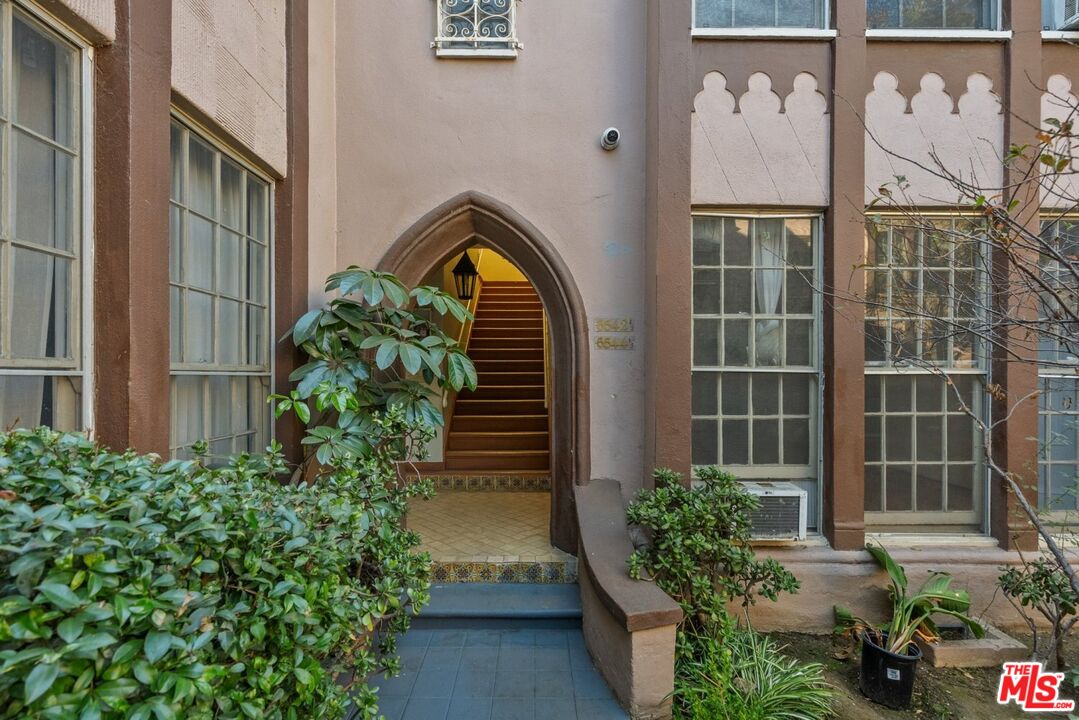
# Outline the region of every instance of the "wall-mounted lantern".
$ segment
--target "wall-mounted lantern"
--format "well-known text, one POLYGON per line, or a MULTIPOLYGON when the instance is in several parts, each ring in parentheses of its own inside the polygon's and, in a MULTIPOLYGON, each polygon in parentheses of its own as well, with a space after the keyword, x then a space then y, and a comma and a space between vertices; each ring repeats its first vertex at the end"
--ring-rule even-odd
POLYGON ((470 300, 473 296, 475 290, 476 280, 478 272, 466 250, 452 271, 454 278, 458 297, 462 300, 470 300))

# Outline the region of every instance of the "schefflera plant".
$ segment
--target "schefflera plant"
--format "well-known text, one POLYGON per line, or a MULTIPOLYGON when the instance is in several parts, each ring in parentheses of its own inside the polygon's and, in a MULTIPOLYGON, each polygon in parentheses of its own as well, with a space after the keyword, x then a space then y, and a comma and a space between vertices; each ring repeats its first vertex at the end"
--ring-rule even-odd
POLYGON ((429 285, 409 289, 393 274, 353 266, 329 276, 326 291, 338 294, 326 307, 305 313, 293 327, 292 340, 310 359, 289 376, 297 385, 289 396, 271 395, 278 417, 290 411, 307 427, 303 443, 313 449, 304 462, 318 461, 317 475, 333 473, 336 468, 368 458, 391 462, 425 458, 427 444, 444 421, 440 402, 443 390, 475 389, 477 382, 476 368, 458 343, 442 329, 441 319, 449 314, 461 324, 472 318, 467 308, 451 295, 429 285))

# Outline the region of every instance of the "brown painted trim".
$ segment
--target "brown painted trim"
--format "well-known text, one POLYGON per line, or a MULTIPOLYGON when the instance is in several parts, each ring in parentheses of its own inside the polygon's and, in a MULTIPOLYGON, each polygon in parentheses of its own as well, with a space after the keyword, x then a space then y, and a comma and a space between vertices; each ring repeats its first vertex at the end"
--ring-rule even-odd
MULTIPOLYGON (((1039 387, 1038 370, 1035 364, 1009 362, 999 352, 993 361, 993 382, 999 384, 1004 394, 1003 402, 994 396, 991 401, 993 419, 1001 422, 992 443, 996 462, 1018 477, 1028 499, 1036 506, 1038 482, 1038 400, 1033 395, 1039 387)), ((1033 127, 1040 125, 1042 60, 1041 17, 1039 4, 1018 0, 1009 0, 1005 9, 1011 23, 1013 38, 1005 50, 1007 84, 1005 98, 1004 147, 1035 142, 1033 127)), ((991 511, 990 530, 1004 549, 1035 550, 1038 546, 1037 534, 1018 507, 1018 503, 1002 478, 993 476, 988 494, 991 511)), ((1037 185, 1028 183, 1024 189, 1025 195, 1017 198, 1026 211, 1025 224, 1029 232, 1040 232, 1039 214, 1040 193, 1037 185)), ((1038 308, 1021 306, 1010 296, 994 298, 1009 314, 1033 316, 1038 308)), ((1005 168, 1005 184, 1018 181, 1016 169, 1005 168)), ((1008 272, 1007 259, 995 258, 999 272, 1008 272)), ((1015 328, 1015 344, 1025 344, 1023 329, 1015 328)))
POLYGON ((683 612, 677 603, 651 582, 634 580, 629 576, 626 562, 633 551, 626 524, 620 484, 613 479, 597 479, 586 485, 575 488, 580 522, 580 550, 578 556, 581 572, 586 573, 597 596, 615 620, 630 632, 677 624, 683 619, 683 612))
POLYGON ((805 72, 812 74, 817 82, 819 91, 828 101, 831 113, 832 89, 832 41, 828 39, 738 39, 717 41, 699 38, 692 41, 693 81, 694 96, 702 90, 705 75, 714 71, 721 72, 727 80, 726 88, 738 99, 748 91, 748 78, 755 73, 761 72, 769 76, 772 90, 784 101, 793 91, 793 81, 798 74, 805 72))
MULTIPOLYGON (((858 304, 825 297, 823 317, 824 341, 823 476, 820 480, 823 497, 822 530, 834 548, 844 550, 864 547, 864 365, 863 308, 858 304)), ((835 3, 837 37, 834 48, 833 86, 835 94, 832 117, 830 206, 825 215, 823 278, 826 290, 844 297, 862 281, 862 274, 850 269, 860 266, 864 253, 864 127, 860 117, 866 92, 865 3, 848 1, 835 3)))
POLYGON ((426 214, 396 240, 379 263, 379 269, 394 272, 407 286, 415 285, 450 258, 476 243, 489 245, 517 265, 536 289, 548 314, 555 359, 552 416, 552 487, 551 538, 554 545, 573 554, 577 549, 578 537, 573 487, 590 480, 589 395, 589 337, 584 305, 568 267, 544 235, 509 206, 478 192, 466 192, 455 197, 426 214))
POLYGON ((117 0, 115 44, 96 50, 94 84, 95 106, 94 149, 95 215, 94 298, 95 434, 100 441, 117 450, 130 447, 167 456, 169 448, 169 364, 170 360, 169 227, 171 38, 171 2, 167 0, 117 0))
MULTIPOLYGON (((287 376, 303 362, 300 352, 292 345, 289 332, 294 322, 308 309, 309 147, 308 93, 308 0, 288 0, 286 7, 287 99, 287 160, 286 177, 276 184, 274 196, 274 282, 275 298, 274 317, 275 361, 274 392, 286 395, 292 387, 287 376)), ((301 458, 303 429, 293 417, 285 415, 275 423, 275 437, 283 444, 285 455, 295 462, 301 458)))
POLYGON ((404 463, 399 464, 400 471, 406 473, 413 471, 420 473, 440 472, 445 470, 445 462, 427 461, 426 462, 404 463))
POLYGON ((909 101, 920 91, 922 77, 929 72, 940 75, 945 84, 945 90, 956 103, 967 90, 967 81, 970 74, 979 73, 991 78, 994 93, 1002 94, 1005 90, 1004 54, 1008 43, 986 42, 937 42, 885 41, 871 38, 867 46, 867 58, 865 66, 867 92, 872 88, 875 75, 883 70, 897 77, 899 91, 909 101))
POLYGON ((649 0, 647 11, 646 124, 646 227, 645 260, 646 324, 649 341, 646 345, 645 402, 645 483, 651 485, 651 467, 666 466, 683 473, 688 483, 691 460, 691 410, 692 384, 691 361, 692 306, 691 257, 692 235, 691 200, 691 117, 695 87, 692 82, 691 0, 649 0))

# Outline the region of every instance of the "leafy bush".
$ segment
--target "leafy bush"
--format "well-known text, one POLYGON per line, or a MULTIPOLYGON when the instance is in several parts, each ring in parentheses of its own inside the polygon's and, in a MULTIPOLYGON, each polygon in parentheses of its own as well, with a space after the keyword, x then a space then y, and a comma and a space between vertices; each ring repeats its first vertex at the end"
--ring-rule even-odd
POLYGON ((391 462, 422 457, 435 428, 444 424, 440 397, 433 390, 476 388, 477 375, 472 361, 435 319, 450 315, 462 323, 472 315, 456 298, 436 288, 423 285, 410 291, 393 274, 354 267, 329 276, 325 290, 340 293, 325 308, 312 310, 299 319, 292 330, 293 343, 311 359, 289 376, 298 386, 287 396, 272 395, 278 416, 291 411, 308 428, 303 443, 314 450, 308 457, 329 468, 374 455, 391 462), (377 420, 393 406, 401 409, 405 423, 388 427, 377 420))
POLYGON ((649 577, 680 605, 685 615, 677 639, 674 707, 675 717, 698 720, 820 719, 828 715, 832 690, 823 682, 821 665, 803 665, 782 655, 775 643, 749 629, 739 628, 727 607, 737 600, 745 611, 761 597, 775 601, 781 592, 796 592, 799 586, 794 576, 773 559, 757 560, 750 543, 750 513, 757 508, 759 500, 745 491, 735 477, 712 466, 697 469, 699 482, 694 487, 685 487, 679 474, 667 469, 655 470, 655 490, 640 492, 627 511, 628 522, 643 530, 648 542, 629 558, 630 575, 635 578, 649 577))
POLYGON ((1079 597, 1075 593, 1069 580, 1055 559, 1047 555, 1042 555, 1031 561, 1023 557, 1021 566, 1003 567, 998 582, 1005 596, 1025 621, 1033 637, 1034 659, 1042 661, 1050 669, 1064 670, 1066 666, 1064 658, 1065 640, 1078 619, 1079 597), (1038 623, 1036 615, 1043 617, 1044 623, 1038 623))
MULTIPOLYGON (((384 664, 392 667, 395 633, 407 627, 406 605, 427 602, 427 557, 410 552, 419 540, 399 523, 413 489, 397 487, 388 463, 372 460, 339 466, 317 485, 281 485, 274 476, 283 470, 280 455, 235 457, 227 467, 210 470, 194 460, 159 463, 155 457, 103 451, 82 436, 42 430, 0 434, 0 702, 1 718, 126 718, 133 720, 184 718, 340 718, 351 678, 364 716, 374 716, 374 695, 362 680, 384 664)), ((404 421, 399 410, 377 419, 387 433, 398 432, 404 421)))
POLYGON ((698 468, 699 484, 691 488, 685 487, 679 474, 667 469, 655 470, 655 490, 640 492, 627 511, 628 522, 643 529, 648 537, 648 545, 637 550, 629 559, 631 576, 638 579, 647 574, 683 608, 689 628, 695 629, 722 621, 727 615, 727 603, 739 599, 744 609, 761 597, 775 601, 780 592, 796 592, 799 585, 795 577, 774 559, 757 560, 750 544, 750 512, 758 507, 759 501, 744 490, 733 476, 714 467, 698 468))
POLYGON ((773 640, 750 630, 735 628, 732 624, 721 632, 707 632, 683 637, 687 646, 677 657, 675 717, 698 720, 811 720, 828 717, 835 692, 823 679, 823 666, 817 663, 801 663, 785 656, 773 640))

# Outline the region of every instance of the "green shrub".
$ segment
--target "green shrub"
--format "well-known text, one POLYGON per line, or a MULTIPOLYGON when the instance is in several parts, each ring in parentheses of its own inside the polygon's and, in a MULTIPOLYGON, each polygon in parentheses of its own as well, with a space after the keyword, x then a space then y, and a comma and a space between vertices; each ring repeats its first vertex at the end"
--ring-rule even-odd
POLYGON ((758 500, 743 489, 735 477, 714 467, 697 468, 698 481, 692 488, 682 485, 682 476, 668 469, 655 470, 655 490, 641 492, 627 510, 627 520, 644 531, 648 542, 629 557, 630 575, 635 578, 649 577, 681 606, 685 616, 678 633, 674 705, 675 717, 697 720, 811 720, 827 716, 833 691, 823 682, 821 665, 799 663, 782 655, 773 641, 748 629, 740 629, 727 607, 737 601, 745 612, 759 597, 775 601, 781 592, 796 592, 799 586, 794 576, 773 559, 757 560, 750 542, 750 513, 758 507, 758 500))
MULTIPOLYGON (((105 452, 82 436, 40 429, 0 435, 0 718, 127 718, 133 720, 184 718, 338 718, 344 713, 350 677, 364 716, 374 716, 374 696, 363 680, 382 665, 394 666, 394 635, 407 627, 406 605, 427 602, 427 557, 411 553, 418 537, 400 528, 408 497, 423 488, 397 486, 389 464, 378 460, 339 466, 316 486, 280 484, 275 476, 284 469, 279 455, 234 458, 226 468, 208 469, 196 461, 159 462, 153 457, 105 452)), ((391 431, 404 421, 400 411, 378 418, 391 431)))
POLYGON ((713 467, 698 468, 699 483, 691 488, 685 487, 679 474, 667 469, 655 470, 655 490, 640 492, 627 511, 628 522, 643 529, 650 539, 647 546, 636 551, 629 559, 631 577, 640 578, 646 574, 683 608, 689 628, 696 629, 721 621, 727 616, 727 604, 737 599, 745 609, 760 596, 774 601, 780 592, 796 592, 799 585, 794 576, 773 559, 757 560, 750 544, 750 512, 758 507, 758 499, 743 490, 734 476, 713 467))
POLYGON ((801 663, 785 656, 773 640, 750 630, 736 628, 732 624, 721 631, 683 636, 684 646, 677 659, 675 717, 696 720, 814 720, 828 716, 835 692, 823 679, 823 666, 817 663, 801 663))

